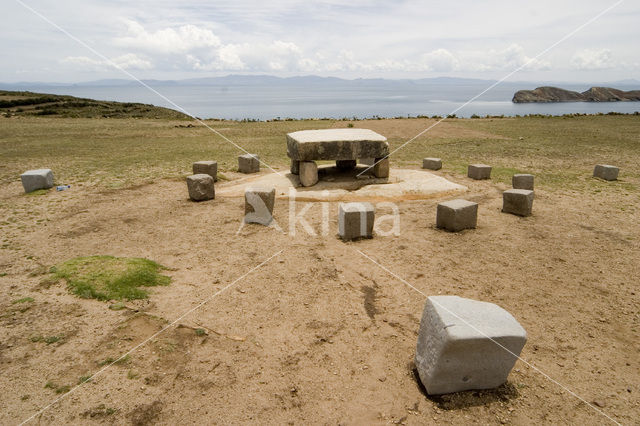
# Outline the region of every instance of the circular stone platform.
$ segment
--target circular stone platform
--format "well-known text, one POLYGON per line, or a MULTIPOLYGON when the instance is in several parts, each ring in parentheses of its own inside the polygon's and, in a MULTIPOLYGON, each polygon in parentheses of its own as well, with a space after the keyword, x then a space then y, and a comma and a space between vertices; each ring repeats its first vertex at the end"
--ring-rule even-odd
POLYGON ((354 170, 340 171, 334 166, 326 166, 318 168, 319 182, 311 187, 302 187, 298 177, 289 173, 261 175, 217 186, 215 196, 242 197, 246 188, 255 185, 275 187, 277 198, 289 198, 292 193, 298 201, 345 201, 384 200, 395 201, 436 198, 465 192, 467 187, 451 182, 444 178, 424 170, 391 169, 389 178, 376 178, 366 173, 359 177, 356 175, 366 169, 360 166, 354 170))

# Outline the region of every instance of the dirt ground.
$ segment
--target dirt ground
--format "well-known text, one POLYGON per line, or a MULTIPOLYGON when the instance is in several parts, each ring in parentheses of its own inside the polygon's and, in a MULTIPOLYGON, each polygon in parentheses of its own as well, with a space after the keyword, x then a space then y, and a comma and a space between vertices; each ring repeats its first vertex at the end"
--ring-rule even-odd
MULTIPOLYGON (((277 199, 274 215, 281 230, 254 225, 241 226, 243 198, 220 196, 209 202, 189 202, 184 182, 169 179, 126 189, 107 190, 78 186, 40 196, 25 196, 18 181, 0 188, 3 221, 0 257, 0 390, 0 424, 18 424, 51 404, 33 423, 203 424, 500 424, 605 424, 611 421, 596 409, 622 424, 640 424, 640 212, 636 194, 618 190, 585 193, 537 190, 533 217, 523 218, 501 213, 503 184, 440 173, 452 181, 470 187, 464 198, 479 202, 478 229, 455 234, 434 229, 437 199, 399 201, 400 234, 346 243, 337 238, 337 203, 329 204, 330 226, 327 235, 321 235, 322 203, 313 203, 304 217, 317 235, 310 235, 299 222, 294 232, 289 225, 290 205, 287 199, 277 199), (518 360, 505 385, 494 391, 473 391, 438 397, 427 397, 416 378, 413 363, 418 327, 425 297, 362 255, 361 251, 427 295, 452 294, 496 303, 511 312, 529 334, 521 357, 546 375, 518 360), (68 293, 63 282, 50 283, 47 272, 52 265, 73 257, 94 254, 145 257, 167 266, 173 283, 166 287, 154 287, 148 300, 127 302, 128 309, 110 310, 108 302, 80 299, 68 293), (134 348, 125 359, 105 369, 99 364, 115 359, 134 348), (100 371, 92 380, 74 389, 81 379, 100 371), (583 397, 594 409, 572 395, 583 397)), ((297 214, 307 203, 296 203, 297 214)), ((381 206, 378 215, 391 213, 381 206)), ((391 221, 379 226, 388 231, 391 221)))

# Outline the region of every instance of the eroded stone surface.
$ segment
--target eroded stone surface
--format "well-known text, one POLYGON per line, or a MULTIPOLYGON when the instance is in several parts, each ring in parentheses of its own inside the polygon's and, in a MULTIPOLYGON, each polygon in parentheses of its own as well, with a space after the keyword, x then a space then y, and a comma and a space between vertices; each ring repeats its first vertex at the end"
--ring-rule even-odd
POLYGON ((245 212, 244 223, 257 223, 267 226, 273 221, 273 212, 275 201, 275 187, 265 187, 253 186, 245 189, 245 212))
POLYGON ((429 394, 442 394, 467 390, 495 388, 506 382, 508 376, 526 342, 526 331, 510 313, 495 304, 462 298, 457 296, 432 296, 427 299, 422 316, 416 350, 415 361, 419 376, 429 394))
POLYGON ((491 166, 483 164, 473 164, 468 166, 468 177, 477 180, 489 179, 491 174, 491 166))
POLYGON ((47 189, 52 187, 54 183, 54 179, 52 171, 49 169, 37 169, 27 171, 21 175, 21 181, 24 189, 26 193, 28 193, 40 189, 47 189))
POLYGON ((532 190, 520 189, 511 189, 503 192, 503 207, 502 212, 514 214, 520 216, 530 216, 532 212, 532 208, 534 197, 534 193, 532 190))
POLYGON ((317 164, 313 161, 299 161, 299 177, 301 185, 306 187, 314 185, 318 182, 318 169, 317 164))
POLYGON ((422 167, 423 169, 436 170, 440 170, 442 167, 442 160, 439 158, 424 158, 423 161, 422 167))
POLYGON ((196 174, 207 174, 211 176, 214 180, 214 182, 217 181, 217 161, 199 161, 193 163, 192 167, 194 176, 196 174))
POLYGON ((477 222, 477 217, 478 205, 477 203, 461 199, 442 202, 437 205, 436 220, 436 226, 449 231, 456 232, 466 229, 471 229, 476 228, 477 222))
POLYGON ((244 173, 256 173, 260 171, 260 161, 258 155, 254 154, 245 154, 238 157, 238 168, 239 172, 244 173))
POLYGON ((308 130, 295 132, 287 134, 287 153, 290 158, 302 161, 325 160, 356 160, 360 158, 382 158, 389 154, 387 139, 383 136, 368 129, 325 129, 323 130, 308 130))
POLYGON ((534 190, 534 176, 530 174, 514 174, 512 178, 512 188, 517 189, 534 190))
POLYGON ((214 178, 207 174, 196 174, 187 177, 187 186, 190 199, 194 201, 201 201, 213 199, 215 198, 214 178))
POLYGON ((602 164, 600 165, 596 165, 594 169, 593 176, 604 180, 611 181, 617 180, 619 172, 619 168, 615 166, 602 164))

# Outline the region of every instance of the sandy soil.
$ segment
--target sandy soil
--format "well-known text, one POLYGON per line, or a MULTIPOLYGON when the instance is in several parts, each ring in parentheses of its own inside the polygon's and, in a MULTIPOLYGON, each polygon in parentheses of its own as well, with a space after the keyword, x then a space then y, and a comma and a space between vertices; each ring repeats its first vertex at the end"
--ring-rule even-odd
MULTIPOLYGON (((0 370, 0 424, 18 424, 61 396, 65 396, 33 420, 46 424, 88 423, 159 424, 243 423, 280 424, 495 424, 605 424, 610 420, 519 360, 505 385, 496 391, 467 392, 434 398, 426 396, 416 379, 412 362, 424 297, 364 257, 360 250, 427 295, 452 294, 493 302, 510 311, 529 333, 522 358, 620 423, 637 425, 640 418, 640 230, 640 213, 630 194, 615 190, 588 194, 536 191, 533 217, 523 218, 501 213, 501 186, 488 182, 474 182, 460 175, 446 177, 470 188, 464 197, 480 203, 478 229, 455 234, 434 229, 437 199, 399 202, 401 235, 344 243, 337 238, 337 204, 331 202, 329 234, 321 235, 322 204, 312 204, 305 217, 318 235, 310 236, 299 224, 294 233, 289 227, 289 203, 278 199, 274 215, 283 232, 257 225, 242 226, 243 199, 224 196, 202 204, 187 201, 185 183, 163 179, 154 184, 107 192, 80 186, 42 196, 23 196, 19 182, 0 188, 3 223, 0 256, 0 370), (129 309, 111 311, 107 303, 70 296, 63 283, 47 282, 47 270, 53 264, 74 257, 94 254, 148 257, 171 268, 172 285, 153 289, 149 300, 128 303, 129 309), (111 366, 89 382, 63 395, 44 385, 70 386, 101 369, 98 362, 118 357, 145 340, 124 362, 111 366), (32 342, 33 336, 60 336, 58 343, 32 342), (177 325, 147 340, 173 320, 177 325), (206 328, 208 335, 198 335, 194 328, 206 328), (28 296, 33 302, 11 303, 28 296), (253 270, 281 250, 280 254, 253 270)), ((306 205, 298 202, 297 213, 306 205)))

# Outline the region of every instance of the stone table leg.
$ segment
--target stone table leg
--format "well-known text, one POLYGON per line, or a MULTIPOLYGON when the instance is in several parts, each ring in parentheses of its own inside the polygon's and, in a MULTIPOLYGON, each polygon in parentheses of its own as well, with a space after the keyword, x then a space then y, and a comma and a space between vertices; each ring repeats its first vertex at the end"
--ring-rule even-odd
POLYGON ((373 167, 373 173, 375 177, 380 178, 389 178, 389 158, 387 157, 383 159, 377 158, 375 159, 376 163, 373 167))
POLYGON ((299 173, 300 168, 299 163, 301 163, 297 160, 291 159, 291 164, 290 168, 291 174, 298 175, 299 173))
POLYGON ((299 175, 301 184, 306 187, 314 185, 318 182, 318 171, 317 164, 313 161, 299 161, 299 175))

